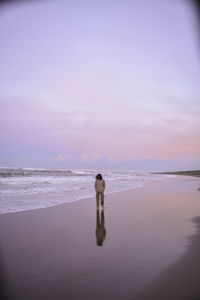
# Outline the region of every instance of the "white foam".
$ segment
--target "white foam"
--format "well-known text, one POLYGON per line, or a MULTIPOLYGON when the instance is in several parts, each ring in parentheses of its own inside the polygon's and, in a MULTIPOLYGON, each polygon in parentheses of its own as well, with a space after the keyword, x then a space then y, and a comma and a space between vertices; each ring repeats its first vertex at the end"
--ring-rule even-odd
MULTIPOLYGON (((1 168, 0 172, 8 173, 8 170, 13 175, 8 177, 4 176, 0 178, 0 185, 1 189, 0 196, 0 213, 7 213, 46 207, 63 203, 73 202, 90 197, 95 196, 94 186, 95 176, 97 172, 94 170, 64 170, 30 169, 26 168, 22 169, 9 168, 1 168), (24 169, 28 169, 31 175, 17 175, 24 173, 24 169)), ((102 173, 106 182, 106 194, 122 191, 143 186, 144 183, 150 180, 166 177, 166 175, 151 174, 146 172, 117 171, 105 170, 102 173)))

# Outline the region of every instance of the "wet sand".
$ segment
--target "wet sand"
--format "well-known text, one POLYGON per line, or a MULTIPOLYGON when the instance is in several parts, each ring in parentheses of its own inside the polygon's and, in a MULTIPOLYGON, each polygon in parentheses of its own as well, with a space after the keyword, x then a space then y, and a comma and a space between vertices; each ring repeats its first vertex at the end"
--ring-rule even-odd
POLYGON ((199 178, 179 176, 161 180, 155 180, 145 184, 144 187, 110 195, 106 195, 104 215, 96 212, 94 197, 76 202, 43 209, 0 215, 0 246, 1 254, 0 259, 1 279, 4 284, 2 292, 5 299, 39 299, 59 300, 74 299, 132 299, 137 300, 150 299, 182 299, 200 299, 199 275, 200 253, 199 249, 200 233, 200 205, 199 178))

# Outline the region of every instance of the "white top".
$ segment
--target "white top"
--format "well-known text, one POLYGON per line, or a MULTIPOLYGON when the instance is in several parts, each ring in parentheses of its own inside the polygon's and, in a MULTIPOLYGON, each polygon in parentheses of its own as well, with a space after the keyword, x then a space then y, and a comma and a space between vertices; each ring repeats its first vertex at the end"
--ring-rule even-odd
POLYGON ((97 180, 96 178, 95 184, 95 188, 96 192, 104 192, 105 188, 106 188, 104 179, 100 180, 97 180))

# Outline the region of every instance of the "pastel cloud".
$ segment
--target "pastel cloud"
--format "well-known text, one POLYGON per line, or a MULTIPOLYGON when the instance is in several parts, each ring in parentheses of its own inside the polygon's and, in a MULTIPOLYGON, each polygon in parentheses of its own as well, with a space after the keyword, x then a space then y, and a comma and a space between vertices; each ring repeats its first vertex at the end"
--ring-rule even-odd
MULTIPOLYGON (((2 145, 0 152, 6 163, 12 158, 12 162, 21 163, 20 157, 27 157, 26 163, 33 164, 59 165, 63 164, 96 166, 103 165, 127 166, 130 161, 150 159, 155 160, 183 160, 199 162, 200 147, 199 136, 200 129, 199 82, 200 69, 195 40, 195 33, 193 29, 193 16, 188 5, 173 4, 166 1, 148 1, 147 7, 139 0, 132 3, 128 1, 119 1, 115 5, 111 2, 94 5, 87 1, 79 2, 80 10, 71 2, 60 1, 58 5, 52 2, 45 1, 41 4, 36 4, 6 9, 0 21, 2 38, 0 62, 2 69, 0 76, 0 102, 1 106, 0 117, 0 140, 2 145), (30 27, 24 26, 30 21, 30 27), (38 22, 35 21, 36 14, 38 22)), ((4 163, 3 158, 0 163, 4 163)))
POLYGON ((63 162, 68 162, 72 160, 72 161, 89 162, 94 162, 100 159, 102 157, 98 154, 94 153, 95 154, 87 153, 82 153, 78 155, 74 155, 66 153, 64 154, 58 154, 56 157, 56 158, 51 157, 50 160, 58 161, 63 162))

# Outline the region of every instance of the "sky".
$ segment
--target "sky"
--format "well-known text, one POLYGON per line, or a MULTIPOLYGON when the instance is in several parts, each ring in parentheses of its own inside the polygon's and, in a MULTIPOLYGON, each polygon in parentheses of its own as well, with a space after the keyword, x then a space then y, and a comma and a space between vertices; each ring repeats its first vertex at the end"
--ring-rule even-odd
POLYGON ((104 0, 100 1, 84 0, 45 1, 22 1, 17 4, 1 5, 0 11, 0 166, 23 167, 110 169, 155 170, 177 170, 200 169, 200 59, 195 9, 187 0, 104 0))

